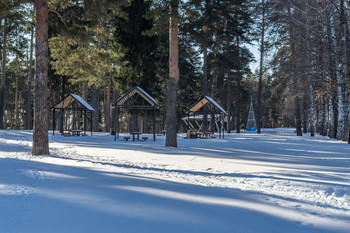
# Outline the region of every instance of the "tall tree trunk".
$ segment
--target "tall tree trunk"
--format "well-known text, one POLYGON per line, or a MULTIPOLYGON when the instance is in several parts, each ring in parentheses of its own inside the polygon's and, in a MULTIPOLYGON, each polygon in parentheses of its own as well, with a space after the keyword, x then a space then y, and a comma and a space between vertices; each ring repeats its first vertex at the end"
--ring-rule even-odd
POLYGON ((297 95, 295 98, 295 107, 296 105, 295 112, 296 129, 297 136, 302 136, 301 123, 302 122, 301 119, 301 112, 300 107, 299 98, 297 95))
POLYGON ((177 97, 177 89, 179 77, 178 56, 178 10, 179 0, 171 0, 170 26, 169 39, 169 46, 170 44, 169 53, 170 51, 169 58, 169 78, 167 98, 166 121, 166 146, 171 147, 177 147, 177 113, 176 109, 177 97))
POLYGON ((332 26, 331 19, 331 15, 333 14, 332 9, 327 8, 327 12, 329 16, 327 18, 327 26, 326 24, 327 30, 327 53, 328 57, 327 62, 327 82, 332 84, 328 86, 328 108, 328 131, 327 136, 331 138, 336 138, 337 130, 337 108, 336 104, 337 96, 337 90, 336 86, 337 82, 337 78, 335 70, 335 58, 338 54, 333 52, 336 50, 333 47, 334 43, 331 26, 332 26))
POLYGON ((325 136, 327 135, 327 105, 326 107, 327 101, 327 86, 326 88, 327 80, 327 68, 328 70, 327 61, 326 46, 327 40, 323 39, 327 37, 327 34, 324 30, 326 25, 319 25, 319 27, 317 27, 317 31, 320 32, 322 36, 318 39, 317 63, 317 69, 321 78, 322 82, 321 89, 323 92, 319 99, 319 115, 320 121, 318 125, 318 129, 317 130, 320 135, 325 136))
POLYGON ((262 91, 262 87, 263 69, 263 65, 264 53, 265 47, 264 49, 265 35, 265 2, 266 1, 262 0, 261 5, 262 3, 262 14, 261 31, 261 35, 260 54, 260 62, 259 79, 258 88, 257 107, 257 133, 260 134, 261 132, 261 107, 262 91))
POLYGON ((310 106, 309 113, 310 131, 310 136, 314 136, 315 134, 315 116, 314 101, 313 90, 313 86, 311 78, 311 75, 309 75, 309 98, 310 106))
POLYGON ((19 116, 18 101, 18 77, 16 74, 15 86, 16 84, 15 93, 15 129, 17 129, 18 131, 19 127, 19 116))
MULTIPOLYGON (((294 81, 293 91, 296 93, 294 98, 295 106, 295 116, 296 130, 297 136, 302 136, 301 118, 300 103, 299 96, 298 91, 299 93, 298 84, 298 78, 294 81)), ((288 20, 289 28, 289 37, 291 49, 291 65, 295 67, 296 66, 296 62, 295 55, 296 57, 295 50, 294 30, 292 25, 291 2, 288 7, 288 16, 289 22, 288 20)), ((298 77, 298 75, 293 76, 298 77)))
POLYGON ((100 88, 97 88, 94 84, 92 87, 92 91, 91 100, 92 106, 94 109, 95 110, 93 114, 93 131, 98 132, 99 132, 99 122, 100 104, 100 88))
MULTIPOLYGON (((240 133, 241 119, 241 74, 239 71, 237 74, 237 89, 236 94, 237 92, 236 101, 236 133, 240 133)), ((237 41, 238 59, 240 56, 239 38, 237 36, 237 41)))
POLYGON ((47 93, 48 71, 48 9, 47 0, 35 0, 36 20, 36 66, 35 87, 34 110, 33 144, 32 149, 32 155, 38 155, 49 154, 48 127, 48 120, 47 93))
MULTIPOLYGON (((208 53, 207 49, 208 50, 206 45, 204 45, 203 48, 203 81, 202 79, 203 87, 203 91, 202 89, 203 96, 207 96, 208 94, 208 53)), ((209 130, 207 129, 208 123, 208 119, 207 114, 204 114, 203 117, 203 132, 207 132, 209 130)))
POLYGON ((342 66, 342 81, 343 103, 343 109, 341 110, 343 113, 343 132, 341 138, 345 142, 348 138, 349 128, 348 116, 349 112, 348 93, 348 82, 347 51, 347 44, 346 23, 346 17, 344 11, 345 11, 344 0, 340 0, 340 11, 341 33, 341 48, 342 56, 341 54, 342 66))
MULTIPOLYGON (((112 120, 111 126, 112 130, 111 134, 115 134, 117 130, 116 127, 116 123, 118 120, 117 118, 116 120, 117 114, 117 108, 115 107, 116 108, 111 108, 112 110, 111 118, 112 120)), ((114 97, 113 102, 115 102, 119 97, 119 92, 115 89, 117 88, 113 88, 114 97)))
POLYGON ((32 26, 31 30, 30 49, 29 59, 28 72, 27 90, 26 101, 26 112, 25 129, 28 130, 32 129, 32 110, 31 106, 32 100, 32 86, 33 66, 33 49, 34 45, 33 41, 34 35, 34 29, 32 26))
MULTIPOLYGON (((302 108, 300 109, 302 118, 302 127, 303 131, 301 132, 306 133, 308 132, 308 113, 307 102, 308 98, 307 93, 303 93, 302 96, 302 108)), ((304 86, 303 84, 302 86, 304 86)))
POLYGON ((10 109, 9 120, 9 128, 12 129, 13 129, 14 122, 13 109, 10 109))
POLYGON ((312 51, 311 52, 312 45, 311 41, 310 22, 311 13, 310 12, 310 0, 307 3, 307 11, 306 15, 307 19, 306 32, 306 39, 307 49, 310 50, 306 52, 307 56, 308 76, 307 82, 308 80, 309 97, 308 95, 309 103, 309 114, 310 132, 310 136, 314 136, 315 134, 315 122, 314 115, 315 117, 314 100, 314 91, 312 75, 311 76, 312 71, 311 58, 310 58, 312 51))
MULTIPOLYGON (((344 108, 343 103, 344 103, 343 99, 342 82, 341 72, 340 67, 339 65, 335 65, 336 69, 337 85, 337 96, 338 110, 337 131, 337 138, 341 140, 343 132, 344 112, 344 108)), ((335 29, 334 18, 333 14, 331 13, 330 19, 330 23, 331 37, 333 45, 333 51, 335 58, 335 63, 337 64, 341 64, 341 60, 339 55, 338 52, 338 48, 335 29)))
POLYGON ((0 129, 4 129, 4 123, 5 105, 5 75, 6 71, 5 68, 7 57, 6 58, 7 52, 6 54, 7 36, 7 27, 8 19, 6 18, 4 19, 3 34, 3 48, 2 53, 1 76, 1 82, 0 101, 0 129))
MULTIPOLYGON (((60 117, 58 119, 58 125, 59 131, 60 133, 64 133, 65 125, 65 115, 63 110, 62 109, 59 113, 60 117)), ((66 78, 64 77, 62 77, 61 82, 61 88, 60 97, 58 97, 59 101, 63 100, 64 96, 65 98, 66 90, 66 78)))
POLYGON ((110 130, 110 108, 111 102, 110 104, 111 94, 111 79, 109 79, 107 88, 106 89, 106 94, 105 111, 105 132, 109 132, 110 130))
MULTIPOLYGON (((217 96, 217 85, 219 74, 219 48, 221 41, 219 32, 220 28, 220 18, 221 14, 219 9, 220 7, 220 0, 217 0, 216 4, 217 6, 216 12, 217 16, 216 24, 215 29, 215 37, 214 56, 214 71, 212 79, 212 97, 216 102, 217 96)), ((211 133, 214 133, 215 125, 215 114, 211 114, 211 133)), ((212 106, 212 110, 214 111, 215 106, 212 106)))
MULTIPOLYGON (((203 96, 207 96, 208 94, 208 48, 207 41, 204 41, 203 46, 203 71, 202 90, 203 96)), ((203 132, 207 132, 208 131, 207 127, 208 125, 207 114, 204 114, 203 117, 203 128, 202 126, 203 132)), ((205 0, 205 7, 204 14, 206 18, 207 19, 209 15, 209 0, 205 0)), ((207 23, 205 23, 204 27, 203 25, 203 31, 206 39, 209 29, 207 23)))
POLYGON ((229 73, 227 77, 227 133, 231 133, 231 121, 230 121, 232 109, 232 95, 231 74, 229 73))
POLYGON ((327 127, 326 123, 327 119, 326 110, 326 99, 327 98, 323 97, 322 98, 320 101, 320 120, 318 133, 319 131, 320 135, 325 136, 327 135, 327 127))
MULTIPOLYGON (((83 81, 82 86, 82 92, 81 94, 83 99, 86 100, 88 99, 88 81, 83 81)), ((88 131, 91 130, 90 124, 86 116, 84 116, 82 117, 83 121, 83 125, 86 126, 86 127, 88 131)), ((90 119, 90 114, 89 117, 90 119)), ((90 120, 92 120, 91 118, 90 120)))

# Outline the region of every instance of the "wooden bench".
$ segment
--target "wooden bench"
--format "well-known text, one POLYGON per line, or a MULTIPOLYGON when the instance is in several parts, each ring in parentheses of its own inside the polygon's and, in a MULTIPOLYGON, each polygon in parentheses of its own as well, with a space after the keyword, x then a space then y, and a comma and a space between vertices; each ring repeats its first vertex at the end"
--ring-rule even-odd
POLYGON ((79 129, 73 129, 75 130, 70 130, 70 131, 72 135, 73 136, 81 136, 81 134, 83 131, 79 129))
POLYGON ((142 137, 142 140, 145 141, 149 138, 147 137, 142 137))
POLYGON ((129 137, 124 137, 123 139, 127 141, 131 138, 129 137))
POLYGON ((69 133, 63 133, 65 132, 61 133, 61 135, 65 137, 69 137, 72 136, 71 133, 67 132, 69 133))

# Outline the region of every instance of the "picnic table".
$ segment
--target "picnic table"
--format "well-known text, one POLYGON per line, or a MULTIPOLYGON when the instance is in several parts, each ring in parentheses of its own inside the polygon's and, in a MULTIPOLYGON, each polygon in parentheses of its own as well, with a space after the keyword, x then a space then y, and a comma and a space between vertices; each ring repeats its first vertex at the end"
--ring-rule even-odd
POLYGON ((187 137, 185 137, 189 139, 198 138, 200 135, 200 133, 194 130, 188 130, 187 133, 187 137))
POLYGON ((135 141, 135 135, 138 142, 139 140, 139 135, 143 133, 139 132, 130 132, 130 133, 133 137, 133 141, 135 141))
POLYGON ((203 133, 206 138, 209 138, 211 133, 209 132, 203 132, 203 133))
POLYGON ((79 129, 75 129, 71 130, 68 130, 71 132, 72 136, 81 136, 81 134, 83 131, 79 129))

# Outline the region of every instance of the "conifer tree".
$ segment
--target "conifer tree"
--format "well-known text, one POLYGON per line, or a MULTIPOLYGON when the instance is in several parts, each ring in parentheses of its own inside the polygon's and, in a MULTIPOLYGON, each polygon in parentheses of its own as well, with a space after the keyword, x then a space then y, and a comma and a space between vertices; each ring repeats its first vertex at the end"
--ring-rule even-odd
POLYGON ((177 122, 176 117, 177 91, 179 76, 179 68, 178 63, 179 59, 178 40, 178 26, 179 12, 178 14, 179 0, 171 0, 170 20, 169 35, 169 79, 167 97, 166 120, 166 147, 177 147, 177 122))
POLYGON ((47 100, 48 96, 47 92, 48 72, 48 9, 47 0, 35 0, 36 22, 36 47, 35 51, 36 63, 35 88, 34 109, 34 117, 33 138, 32 155, 38 155, 49 154, 48 127, 48 111, 47 100))

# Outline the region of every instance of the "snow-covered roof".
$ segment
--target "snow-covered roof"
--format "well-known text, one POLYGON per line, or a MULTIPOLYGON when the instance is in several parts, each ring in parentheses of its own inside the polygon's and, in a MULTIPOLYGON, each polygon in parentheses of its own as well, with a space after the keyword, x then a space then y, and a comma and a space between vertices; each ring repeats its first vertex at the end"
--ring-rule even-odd
POLYGON ((146 92, 141 88, 137 86, 130 90, 125 94, 116 100, 113 104, 114 105, 122 106, 128 99, 137 93, 138 94, 141 96, 149 103, 154 107, 157 108, 161 107, 160 106, 155 99, 146 92))
POLYGON ((210 97, 208 96, 204 96, 196 102, 190 107, 189 112, 195 112, 197 111, 209 102, 215 106, 219 111, 225 114, 226 114, 226 111, 214 100, 210 97))
POLYGON ((74 94, 70 94, 65 97, 65 98, 55 105, 55 108, 58 109, 63 109, 67 108, 69 104, 70 104, 74 101, 76 101, 80 104, 85 108, 91 111, 95 111, 94 110, 83 98, 78 95, 74 94))

